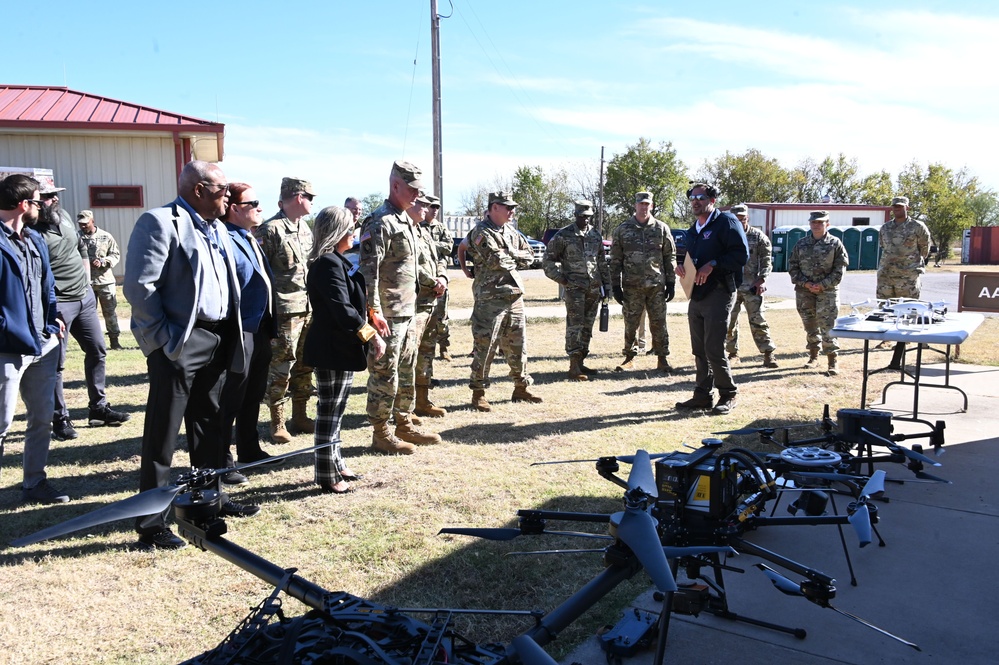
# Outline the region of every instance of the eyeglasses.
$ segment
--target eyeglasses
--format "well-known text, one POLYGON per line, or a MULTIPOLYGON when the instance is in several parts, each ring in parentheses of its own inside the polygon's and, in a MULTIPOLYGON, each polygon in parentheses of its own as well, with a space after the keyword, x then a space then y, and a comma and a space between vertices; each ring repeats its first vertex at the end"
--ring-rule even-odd
POLYGON ((311 202, 314 198, 314 195, 306 192, 299 192, 300 195, 304 198, 311 202))
POLYGON ((44 200, 40 199, 23 199, 31 204, 35 204, 39 209, 44 205, 44 200))
POLYGON ((691 202, 696 200, 703 201, 711 199, 707 194, 697 194, 695 195, 691 195, 688 197, 691 202))
POLYGON ((505 205, 504 203, 504 208, 508 211, 512 213, 516 211, 516 206, 510 205, 505 205))
POLYGON ((229 190, 229 185, 227 184, 211 183, 203 182, 199 184, 201 184, 207 188, 215 187, 220 188, 216 191, 220 192, 224 192, 229 190))
POLYGON ((238 202, 232 205, 246 205, 252 208, 257 208, 260 204, 260 200, 254 200, 252 201, 248 201, 238 202))

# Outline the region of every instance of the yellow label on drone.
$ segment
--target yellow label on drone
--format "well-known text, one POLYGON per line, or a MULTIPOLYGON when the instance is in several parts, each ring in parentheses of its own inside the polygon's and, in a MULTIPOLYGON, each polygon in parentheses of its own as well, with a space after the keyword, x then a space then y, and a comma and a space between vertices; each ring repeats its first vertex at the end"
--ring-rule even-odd
POLYGON ((688 506, 695 509, 701 509, 706 510, 709 508, 710 496, 710 476, 703 475, 698 478, 697 484, 692 489, 691 495, 688 498, 688 506))

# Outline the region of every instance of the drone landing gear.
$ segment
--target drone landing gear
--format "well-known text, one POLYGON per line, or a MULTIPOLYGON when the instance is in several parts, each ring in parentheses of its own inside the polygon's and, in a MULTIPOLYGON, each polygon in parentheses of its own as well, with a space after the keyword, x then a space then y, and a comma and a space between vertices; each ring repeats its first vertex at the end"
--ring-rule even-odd
MULTIPOLYGON (((695 558, 685 560, 687 577, 694 582, 686 586, 682 585, 673 595, 671 606, 672 611, 678 614, 697 616, 702 612, 724 619, 745 623, 792 635, 799 639, 806 639, 807 633, 803 628, 794 628, 738 614, 729 609, 724 583, 723 569, 744 574, 744 570, 722 564, 718 553, 704 555, 709 559, 695 558), (701 569, 707 565, 713 572, 713 580, 705 576, 701 569)), ((658 593, 653 597, 667 603, 665 594, 658 593)))

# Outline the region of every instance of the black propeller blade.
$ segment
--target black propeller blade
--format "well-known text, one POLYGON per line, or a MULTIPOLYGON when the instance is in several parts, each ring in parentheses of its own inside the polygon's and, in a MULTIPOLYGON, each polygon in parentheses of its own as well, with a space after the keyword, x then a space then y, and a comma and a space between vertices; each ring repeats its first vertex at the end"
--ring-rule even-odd
POLYGON ((168 508, 177 494, 186 489, 187 485, 173 485, 152 489, 95 510, 91 512, 39 531, 33 534, 12 541, 11 546, 22 547, 71 533, 75 531, 114 521, 158 513, 168 508))
POLYGON ((634 553, 650 576, 660 592, 673 592, 678 589, 657 531, 655 519, 642 509, 628 507, 621 515, 620 523, 617 530, 618 536, 634 553))
POLYGON ((558 663, 549 655, 530 637, 526 635, 520 635, 512 640, 512 647, 524 665, 558 665, 558 663))
MULTIPOLYGON (((531 466, 559 464, 576 463, 593 463, 601 461, 601 459, 583 459, 579 460, 565 460, 538 462, 532 463, 531 466)), ((633 464, 636 456, 634 455, 623 455, 614 457, 617 461, 629 464, 633 464)), ((646 453, 650 459, 658 459, 672 455, 674 453, 658 453, 649 455, 646 453)))
POLYGON ((877 434, 864 427, 860 427, 862 432, 876 439, 895 453, 899 453, 903 455, 908 459, 938 467, 942 466, 942 464, 922 454, 899 445, 893 441, 877 434))
POLYGON ((658 495, 654 474, 651 467, 651 456, 645 450, 638 450, 634 456, 634 460, 632 463, 632 468, 628 478, 628 486, 629 490, 638 489, 649 497, 655 499, 658 495))
POLYGON ((603 534, 597 534, 585 532, 563 531, 526 531, 520 528, 449 528, 442 528, 437 534, 448 534, 463 535, 498 541, 508 541, 523 535, 551 535, 581 537, 608 540, 613 540, 610 536, 603 534))

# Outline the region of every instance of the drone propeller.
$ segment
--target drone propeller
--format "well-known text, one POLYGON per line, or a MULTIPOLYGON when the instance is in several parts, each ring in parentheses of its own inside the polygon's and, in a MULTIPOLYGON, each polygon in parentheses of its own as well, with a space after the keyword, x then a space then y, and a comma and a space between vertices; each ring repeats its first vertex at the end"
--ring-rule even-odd
POLYGON ((860 496, 853 512, 849 515, 848 519, 858 535, 861 549, 871 543, 872 533, 872 527, 868 502, 870 496, 884 491, 884 480, 887 473, 883 470, 877 470, 861 491, 860 496))
POLYGON ((653 499, 658 498, 658 492, 653 472, 651 466, 651 456, 644 450, 639 449, 633 457, 632 468, 628 478, 628 487, 629 491, 637 489, 647 496, 653 499))
POLYGON ((711 434, 720 435, 746 435, 758 433, 764 433, 768 432, 772 433, 777 430, 786 430, 807 427, 813 427, 817 425, 817 421, 792 425, 778 425, 770 427, 752 428, 744 428, 726 431, 714 432, 711 434))
POLYGON ((656 520, 644 510, 628 506, 623 513, 618 513, 620 520, 617 530, 618 537, 632 550, 652 579, 659 591, 666 592, 674 592, 678 588, 656 529, 656 520))
POLYGON ((91 512, 41 530, 33 534, 11 541, 13 547, 23 547, 71 533, 75 531, 114 521, 158 513, 168 508, 177 494, 187 488, 187 484, 182 484, 155 488, 100 508, 91 512))
POLYGON ((512 644, 513 649, 524 665, 557 665, 557 662, 538 645, 537 642, 527 635, 521 635, 513 639, 512 644))
POLYGON ((832 606, 826 599, 814 599, 806 596, 799 585, 764 564, 755 564, 757 568, 764 572, 778 590, 787 595, 805 597, 822 607, 828 608, 865 626, 883 635, 899 642, 921 652, 921 648, 917 645, 882 629, 855 615, 832 606))
POLYGON ((523 535, 551 535, 568 536, 612 540, 611 536, 585 532, 561 531, 552 531, 517 528, 475 528, 447 527, 440 530, 437 534, 448 534, 463 535, 498 541, 508 541, 523 535))
MULTIPOLYGON (((603 459, 615 459, 620 462, 628 464, 633 464, 637 455, 621 455, 612 457, 592 459, 568 460, 548 461, 532 463, 530 466, 546 465, 558 464, 599 462, 603 459)), ((674 453, 658 453, 649 455, 647 452, 646 455, 649 459, 658 459, 672 455, 674 453)))
POLYGON ((900 453, 908 459, 937 467, 943 466, 942 464, 922 454, 899 445, 893 441, 871 431, 865 427, 861 427, 860 431, 876 439, 895 453, 900 453))
POLYGON ((13 541, 11 545, 17 547, 26 546, 61 536, 83 529, 119 520, 155 514, 167 510, 177 495, 195 485, 206 486, 216 478, 234 470, 244 470, 316 450, 331 445, 336 442, 331 442, 283 454, 255 462, 224 469, 197 469, 182 475, 176 484, 150 489, 128 498, 102 507, 85 514, 13 541))

